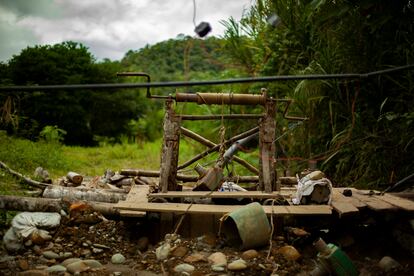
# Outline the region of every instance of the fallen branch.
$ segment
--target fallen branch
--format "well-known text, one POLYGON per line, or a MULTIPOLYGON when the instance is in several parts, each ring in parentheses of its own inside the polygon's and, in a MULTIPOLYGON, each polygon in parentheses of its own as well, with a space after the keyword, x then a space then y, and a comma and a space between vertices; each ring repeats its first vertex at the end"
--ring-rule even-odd
POLYGON ((45 187, 52 186, 49 184, 47 184, 33 180, 30 178, 23 175, 18 172, 15 171, 9 167, 4 163, 1 160, 0 162, 0 167, 4 169, 14 176, 22 180, 29 185, 34 187, 44 189, 45 187))
MULTIPOLYGON (((71 202, 64 199, 39 198, 29 197, 12 196, 4 195, 0 195, 0 209, 9 210, 19 211, 38 212, 59 212, 63 210, 67 211, 69 206, 70 206, 71 202)), ((94 210, 106 216, 119 216, 119 211, 114 208, 114 204, 98 202, 86 202, 86 204, 91 206, 94 210)))

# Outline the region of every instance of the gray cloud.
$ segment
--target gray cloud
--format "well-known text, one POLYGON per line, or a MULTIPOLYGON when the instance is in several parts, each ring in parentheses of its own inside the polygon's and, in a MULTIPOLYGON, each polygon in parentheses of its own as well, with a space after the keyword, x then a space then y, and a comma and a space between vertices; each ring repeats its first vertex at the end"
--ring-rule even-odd
MULTIPOLYGON (((12 53, 16 54, 23 48, 37 44, 51 44, 69 40, 77 41, 85 44, 98 59, 108 58, 113 59, 120 59, 130 49, 136 50, 146 45, 175 37, 180 33, 193 36, 193 5, 191 0, 139 0, 113 0, 109 1, 93 0, 46 0, 28 1, 20 0, 14 1, 0 0, 0 36, 1 40, 0 47, 0 60, 6 60, 10 58, 12 53)), ((205 1, 197 0, 197 23, 204 21, 210 22, 213 28, 212 35, 222 35, 224 28, 218 21, 231 17, 240 18, 244 9, 249 7, 251 0, 240 1, 236 0, 228 1, 215 0, 205 1)))

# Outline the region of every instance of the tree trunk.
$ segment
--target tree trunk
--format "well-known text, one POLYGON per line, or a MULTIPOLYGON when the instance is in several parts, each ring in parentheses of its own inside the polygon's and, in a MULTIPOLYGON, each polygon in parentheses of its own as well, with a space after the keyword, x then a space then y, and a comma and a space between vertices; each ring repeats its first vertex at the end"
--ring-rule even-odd
POLYGON ((95 189, 74 188, 70 187, 54 186, 50 186, 45 189, 43 193, 43 197, 48 198, 64 198, 71 201, 74 200, 80 200, 91 201, 112 203, 116 203, 121 200, 125 200, 127 193, 121 193, 103 189, 99 190, 95 189))
POLYGON ((66 178, 67 176, 67 179, 71 182, 76 185, 80 185, 81 184, 83 180, 83 176, 75 172, 68 172, 66 178))
MULTIPOLYGON (((64 209, 66 212, 70 203, 62 199, 38 198, 28 197, 12 196, 8 196, 0 195, 0 209, 9 210, 19 211, 38 212, 59 212, 64 209)), ((114 204, 98 202, 87 202, 94 210, 104 215, 109 216, 119 216, 118 210, 114 208, 114 204)))

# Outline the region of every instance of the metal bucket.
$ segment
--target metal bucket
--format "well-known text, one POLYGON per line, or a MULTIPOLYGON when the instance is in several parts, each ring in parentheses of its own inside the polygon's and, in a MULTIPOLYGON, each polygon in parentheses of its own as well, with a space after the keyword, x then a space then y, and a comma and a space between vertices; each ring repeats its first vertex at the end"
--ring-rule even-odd
POLYGON ((269 236, 271 229, 266 215, 261 205, 255 202, 242 207, 230 213, 223 223, 223 233, 228 243, 232 246, 242 249, 248 249, 267 245, 269 241, 269 236))

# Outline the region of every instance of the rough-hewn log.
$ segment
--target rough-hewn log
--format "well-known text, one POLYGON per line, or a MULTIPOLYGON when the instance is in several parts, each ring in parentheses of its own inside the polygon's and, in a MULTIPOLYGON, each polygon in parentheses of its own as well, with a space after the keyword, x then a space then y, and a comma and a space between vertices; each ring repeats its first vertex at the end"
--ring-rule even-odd
POLYGON ((50 186, 45 189, 43 193, 43 197, 48 198, 64 198, 71 201, 74 200, 81 200, 112 203, 115 203, 121 200, 126 200, 126 193, 113 192, 113 190, 107 189, 79 189, 70 187, 54 186, 50 186))
MULTIPOLYGON (((40 198, 0 195, 0 209, 7 210, 37 212, 59 212, 63 210, 67 211, 70 202, 63 199, 40 198)), ((104 215, 119 216, 119 211, 114 208, 114 204, 98 202, 85 202, 89 205, 96 211, 104 215)))
MULTIPOLYGON (((183 164, 178 166, 178 170, 185 168, 202 158, 213 152, 218 151, 221 145, 222 144, 217 144, 217 145, 197 155, 183 164)), ((244 138, 249 136, 259 131, 259 127, 255 127, 255 128, 249 130, 233 137, 225 141, 224 140, 224 145, 227 145, 244 138)))
MULTIPOLYGON (((157 171, 148 171, 144 170, 128 169, 123 169, 122 171, 121 169, 121 174, 129 176, 138 176, 155 177, 159 177, 161 172, 157 171)), ((258 182, 259 180, 258 176, 236 176, 232 177, 226 177, 223 179, 230 181, 242 183, 258 182)), ((195 182, 198 180, 199 176, 195 175, 191 175, 177 174, 177 180, 179 180, 185 182, 195 182)))
MULTIPOLYGON (((195 140, 202 144, 211 148, 217 146, 217 144, 198 134, 190 130, 183 127, 181 127, 181 133, 186 136, 195 140)), ((259 170, 251 164, 245 160, 239 157, 235 156, 233 156, 233 160, 246 168, 250 171, 258 175, 259 174, 259 170)))
POLYGON ((259 172, 259 186, 260 190, 267 192, 272 192, 275 188, 276 192, 280 190, 280 185, 276 183, 275 162, 274 154, 275 152, 274 140, 275 138, 275 129, 276 125, 275 121, 276 109, 276 104, 272 101, 267 101, 265 105, 266 114, 260 123, 259 140, 260 155, 259 164, 260 165, 259 172))
POLYGON ((76 185, 80 185, 81 184, 83 180, 83 176, 75 172, 68 172, 66 178, 67 176, 67 179, 71 182, 76 185))
POLYGON ((29 185, 34 187, 43 189, 48 186, 50 186, 50 184, 47 184, 36 181, 29 178, 15 171, 9 167, 4 163, 0 161, 0 167, 6 170, 11 174, 16 177, 22 180, 29 185))
POLYGON ((259 119, 263 117, 263 114, 225 114, 221 115, 180 115, 181 120, 212 120, 231 119, 259 119))
POLYGON ((166 109, 164 120, 164 131, 162 151, 161 159, 160 174, 160 187, 163 192, 167 192, 168 190, 175 191, 177 186, 176 182, 178 159, 179 150, 180 128, 180 119, 175 113, 173 107, 173 100, 167 100, 165 109, 166 109))

